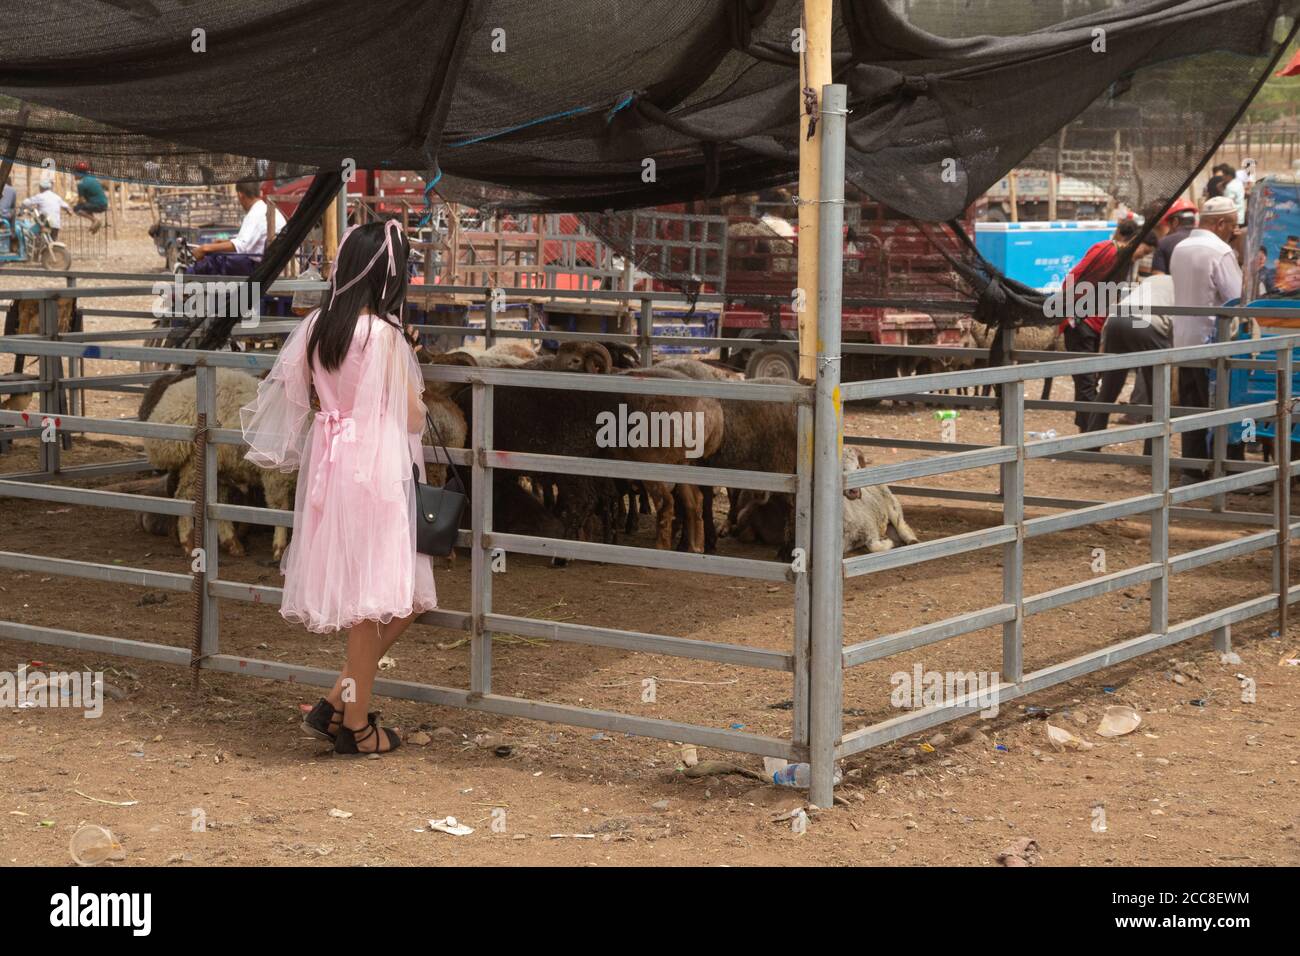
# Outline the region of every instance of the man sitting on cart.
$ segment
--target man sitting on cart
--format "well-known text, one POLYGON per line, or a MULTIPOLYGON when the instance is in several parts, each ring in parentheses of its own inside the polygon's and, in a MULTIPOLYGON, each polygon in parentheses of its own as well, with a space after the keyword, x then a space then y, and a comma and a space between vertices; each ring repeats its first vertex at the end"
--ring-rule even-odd
MULTIPOLYGON (((237 200, 245 213, 238 233, 233 239, 216 241, 195 246, 193 252, 197 263, 190 271, 196 274, 237 275, 250 275, 264 253, 267 240, 267 206, 260 196, 260 183, 255 180, 244 180, 236 185, 237 200)), ((275 234, 285 227, 285 220, 279 210, 275 210, 275 234)))
POLYGON ((90 233, 96 233, 102 228, 104 220, 100 217, 108 211, 108 198, 101 183, 91 172, 90 165, 82 160, 75 164, 73 174, 76 184, 78 200, 72 208, 75 213, 91 221, 90 233))

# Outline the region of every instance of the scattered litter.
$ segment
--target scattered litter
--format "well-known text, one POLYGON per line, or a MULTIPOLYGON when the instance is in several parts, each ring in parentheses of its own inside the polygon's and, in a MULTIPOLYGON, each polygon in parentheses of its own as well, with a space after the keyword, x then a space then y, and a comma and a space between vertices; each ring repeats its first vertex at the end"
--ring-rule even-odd
POLYGON ((379 660, 378 664, 379 670, 387 670, 394 669, 397 665, 397 660, 391 656, 385 655, 379 660))
POLYGON ((1221 654, 1220 657, 1220 661, 1225 664, 1234 665, 1238 665, 1242 664, 1242 659, 1238 653, 1229 651, 1221 654))
POLYGON ((473 829, 465 825, 458 823, 455 817, 449 816, 438 820, 430 819, 428 823, 431 829, 446 833, 455 836, 464 836, 474 833, 473 829))
POLYGON ((549 839, 595 839, 597 835, 590 833, 574 833, 572 834, 550 834, 549 839))
POLYGON ((122 846, 108 829, 97 825, 84 825, 72 835, 69 848, 72 859, 78 866, 93 866, 110 860, 117 861, 124 860, 126 855, 122 846))
POLYGON ((936 748, 927 742, 924 742, 919 745, 919 749, 927 753, 936 753, 936 748))
POLYGON ((330 817, 341 819, 348 819, 352 817, 354 813, 336 808, 332 808, 329 812, 330 817))
POLYGON ((1133 708, 1125 706, 1108 706, 1095 733, 1104 737, 1116 737, 1129 734, 1139 726, 1141 722, 1140 716, 1133 708))
POLYGON ((420 746, 426 746, 431 742, 432 738, 427 732, 422 731, 418 731, 411 734, 405 738, 404 743, 420 746))
POLYGON ((604 732, 598 732, 591 735, 590 739, 596 741, 603 741, 609 739, 604 732))
POLYGON ((1200 707, 1206 707, 1209 701, 1205 698, 1198 698, 1188 702, 1193 706, 1200 707))
POLYGON ((693 767, 697 765, 699 761, 697 748, 693 745, 687 745, 682 747, 681 754, 682 763, 687 767, 693 767))
POLYGON ((730 729, 735 730, 743 730, 745 725, 742 723, 730 723, 730 729))
POLYGON ((999 743, 1000 744, 996 744, 995 749, 1002 752, 1010 752, 1009 748, 1004 745, 999 743))
POLYGON ((1102 688, 1103 692, 1109 694, 1113 694, 1116 692, 1116 688, 1112 686, 1103 686, 1102 688))
POLYGON ((1088 750, 1093 748, 1093 744, 1082 739, 1068 731, 1045 723, 1046 736, 1055 750, 1088 750))
POLYGON ((997 862, 1006 867, 1026 867, 1036 865, 1041 859, 1038 845, 1035 840, 1028 838, 1021 838, 1000 852, 997 857, 997 862))
POLYGON ((504 744, 496 747, 493 751, 494 755, 499 758, 507 758, 513 755, 513 746, 504 744))

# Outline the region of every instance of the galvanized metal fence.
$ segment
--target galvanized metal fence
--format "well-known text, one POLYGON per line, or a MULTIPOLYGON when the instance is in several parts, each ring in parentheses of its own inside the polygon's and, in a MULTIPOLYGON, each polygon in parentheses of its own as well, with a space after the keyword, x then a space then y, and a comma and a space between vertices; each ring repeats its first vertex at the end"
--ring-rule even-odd
MULTIPOLYGON (((831 185, 823 191, 816 382, 812 386, 643 379, 514 370, 425 366, 427 380, 465 383, 473 392, 471 448, 451 451, 454 460, 473 469, 472 527, 459 541, 472 552, 470 608, 429 611, 420 622, 470 633, 469 687, 451 687, 379 679, 375 691, 390 696, 680 741, 812 763, 811 800, 829 806, 836 760, 967 713, 971 701, 954 699, 846 734, 841 724, 845 669, 988 627, 1003 628, 1001 700, 1009 700, 1207 632, 1226 648, 1232 624, 1276 610, 1283 624, 1297 592, 1290 584, 1290 463, 1225 462, 1225 427, 1246 417, 1276 421, 1279 436, 1291 433, 1291 355, 1300 334, 1144 353, 1056 360, 1059 353, 1017 353, 1035 363, 887 380, 841 383, 839 362, 846 352, 975 359, 979 350, 840 345, 844 87, 825 89, 823 161, 831 185), (494 389, 503 386, 792 403, 798 407, 797 468, 791 475, 516 453, 493 443, 494 389), (795 495, 795 546, 806 556, 806 572, 776 561, 694 554, 511 534, 494 529, 490 489, 497 471, 600 476, 743 488, 795 495), (774 650, 501 614, 493 607, 491 556, 495 550, 789 583, 794 589, 795 618, 787 649, 774 650), (794 704, 789 738, 571 706, 494 693, 492 634, 541 638, 789 672, 794 704), (1002 600, 990 607, 843 646, 843 590, 846 579, 984 549, 1002 549, 1002 600), (996 386, 999 396, 943 395, 943 404, 1000 409, 1001 441, 989 447, 868 436, 861 444, 944 452, 915 461, 842 472, 844 402, 878 399, 934 400, 938 390, 996 386), (1000 525, 878 554, 842 556, 843 491, 887 483, 899 494, 1001 504, 1000 525), (1144 582, 1152 588, 1149 633, 1036 671, 1024 673, 1024 620, 1035 614, 1144 582), (1151 560, 1133 568, 1041 594, 1023 594, 1024 545, 1028 538, 1134 516, 1151 521, 1151 560), (1271 592, 1190 620, 1170 623, 1167 598, 1172 575, 1267 548, 1275 553, 1271 592), (1151 492, 1111 503, 1024 495, 1025 464, 1038 459, 1141 464, 1151 469, 1151 492), (1154 396, 1147 406, 1025 399, 1025 381, 1147 366, 1154 368, 1154 396), (1145 413, 1148 423, 1060 438, 1026 441, 1025 409, 1145 413), (1189 520, 1266 528, 1222 544, 1170 556, 1169 523, 1189 520), (1169 373, 1179 364, 1210 366, 1219 375, 1213 411, 1172 406, 1169 373), (1251 366, 1273 368, 1279 385, 1275 401, 1227 408, 1226 373, 1251 366), (985 467, 1000 468, 1000 489, 988 493, 896 483, 985 467), (1229 491, 1272 482, 1273 515, 1229 511, 1222 498, 1229 491), (1211 459, 1181 459, 1170 454, 1173 435, 1208 428, 1216 433, 1211 459), (1105 444, 1149 438, 1151 455, 1101 452, 1105 444), (1209 480, 1171 489, 1170 470, 1209 469, 1209 480), (1025 506, 1055 509, 1058 513, 1026 519, 1025 506), (1277 350, 1271 364, 1247 356, 1277 350), (1186 507, 1209 497, 1210 509, 1186 507)), ((290 526, 292 513, 220 503, 214 445, 239 442, 237 432, 214 427, 216 368, 263 370, 274 360, 268 353, 201 352, 114 344, 148 335, 140 330, 58 335, 55 299, 67 289, 16 293, 42 299, 42 337, 0 342, 0 352, 38 356, 40 379, 0 389, 39 393, 40 413, 0 412, 3 439, 36 438, 52 419, 61 434, 84 432, 193 442, 205 481, 196 502, 57 485, 55 480, 140 471, 143 460, 67 469, 60 461, 60 442, 41 442, 38 471, 0 478, 0 496, 194 517, 207 563, 186 574, 0 551, 0 567, 193 593, 197 608, 192 649, 0 620, 0 637, 151 659, 201 669, 330 686, 336 675, 325 670, 222 653, 218 620, 221 600, 276 605, 280 590, 222 577, 215 521, 290 526), (100 388, 141 392, 159 373, 63 378, 61 362, 95 358, 196 367, 198 419, 193 427, 75 416, 78 391, 100 388)), ((637 334, 544 333, 561 341, 624 341, 641 346, 646 364, 656 344, 735 345, 735 341, 651 335, 653 305, 673 295, 596 291, 580 295, 600 300, 642 300, 637 334)), ((77 298, 151 293, 151 285, 75 290, 77 298)), ((540 338, 538 332, 491 329, 486 337, 540 338)), ((285 331, 288 323, 264 323, 243 335, 285 331)), ((424 331, 477 334, 458 326, 423 326, 424 331)), ((1226 315, 1268 315, 1267 310, 1220 310, 1226 315)), ((278 289, 320 288, 300 281, 278 284, 278 289)), ((494 290, 473 290, 489 301, 494 290)))

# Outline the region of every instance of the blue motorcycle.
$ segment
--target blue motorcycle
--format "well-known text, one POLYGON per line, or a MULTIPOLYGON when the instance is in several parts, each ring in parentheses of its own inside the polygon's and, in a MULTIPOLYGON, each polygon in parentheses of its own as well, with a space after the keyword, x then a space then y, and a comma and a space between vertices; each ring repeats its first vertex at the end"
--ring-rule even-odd
POLYGON ((72 256, 66 245, 53 239, 50 225, 44 214, 28 209, 20 209, 13 221, 0 219, 0 262, 38 263, 47 270, 66 271, 72 267, 72 256))

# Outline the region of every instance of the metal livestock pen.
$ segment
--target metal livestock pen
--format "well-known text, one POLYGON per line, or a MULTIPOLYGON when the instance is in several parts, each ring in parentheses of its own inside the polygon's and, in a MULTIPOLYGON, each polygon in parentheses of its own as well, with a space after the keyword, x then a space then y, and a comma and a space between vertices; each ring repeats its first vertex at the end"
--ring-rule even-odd
MULTIPOLYGON (((845 669, 989 627, 1002 628, 1002 681, 994 690, 1001 701, 1015 698, 1207 632, 1225 649, 1232 625, 1276 610, 1284 634, 1288 608, 1300 592, 1290 584, 1290 481, 1297 464, 1228 462, 1222 453, 1226 427, 1245 418, 1276 421, 1279 436, 1291 432, 1291 356, 1300 334, 1127 355, 1105 355, 865 382, 840 382, 840 192, 833 188, 824 196, 816 383, 783 385, 636 378, 500 369, 422 366, 426 380, 465 383, 473 392, 471 447, 452 451, 453 459, 472 468, 471 528, 459 542, 471 552, 469 608, 428 611, 419 622, 470 634, 469 686, 453 687, 380 679, 375 692, 424 702, 642 735, 812 763, 811 802, 830 806, 836 760, 968 713, 972 701, 959 697, 847 733, 841 725, 845 669), (493 443, 494 389, 503 386, 789 403, 798 407, 797 469, 785 474, 518 453, 493 443), (718 485, 794 495, 796 562, 695 554, 505 533, 494 528, 491 485, 497 472, 540 472, 718 485), (789 583, 794 589, 794 623, 787 647, 776 650, 502 614, 493 608, 492 555, 500 551, 789 583), (579 643, 786 672, 792 676, 793 706, 789 738, 501 695, 493 691, 493 633, 579 643), (842 641, 845 579, 985 549, 1001 549, 1002 598, 992 606, 848 645, 842 641), (998 397, 943 395, 942 403, 1000 409, 1000 443, 987 447, 864 436, 852 443, 943 452, 917 460, 842 471, 845 401, 933 397, 940 390, 983 385, 998 387, 998 397), (902 495, 999 503, 999 525, 876 554, 845 557, 842 552, 843 491, 886 484, 902 495), (1032 615, 1145 582, 1152 591, 1148 633, 1026 674, 1023 667, 1023 621, 1032 615), (1023 558, 1026 539, 1132 516, 1150 520, 1150 560, 1139 566, 1039 594, 1023 594, 1023 558), (1172 575, 1264 549, 1273 549, 1273 574, 1267 594, 1171 624, 1167 599, 1172 575), (1025 496, 1025 463, 1040 459, 1127 463, 1150 467, 1151 492, 1112 503, 1025 496), (1230 368, 1270 368, 1278 374, 1276 400, 1230 409, 1220 388, 1213 411, 1172 406, 1169 373, 1176 365, 1208 365, 1223 379, 1230 368), (1151 366, 1156 387, 1147 407, 1025 400, 1027 380, 1151 366), (1026 441, 1025 408, 1136 412, 1151 417, 1142 424, 1060 438, 1026 441), (1169 523, 1184 520, 1262 526, 1264 530, 1178 555, 1169 554, 1169 523), (917 487, 900 482, 987 467, 1001 470, 996 493, 917 487), (1272 515, 1224 510, 1222 496, 1243 487, 1273 484, 1272 515), (1174 434, 1208 428, 1217 432, 1213 460, 1180 459, 1170 453, 1174 434), (1151 440, 1151 455, 1123 455, 1095 449, 1136 438, 1151 440), (1170 470, 1211 468, 1209 480, 1171 489, 1170 470), (1058 511, 1026 519, 1025 506, 1058 511), (1215 499, 1210 509, 1185 507, 1202 498, 1215 499), (1270 362, 1249 356, 1276 350, 1270 362)), ((0 385, 0 392, 38 392, 40 412, 0 411, 5 440, 82 432, 191 441, 204 478, 196 502, 59 485, 56 481, 141 470, 144 460, 63 469, 59 441, 41 441, 39 470, 0 478, 0 496, 173 515, 192 514, 205 559, 185 574, 0 550, 0 567, 194 594, 195 618, 191 648, 0 620, 0 637, 142 658, 209 670, 327 686, 335 679, 330 671, 222 652, 217 611, 222 600, 275 605, 280 589, 223 578, 217 542, 216 520, 290 526, 292 513, 219 502, 214 444, 239 443, 238 432, 215 427, 217 368, 266 369, 274 359, 267 353, 204 352, 113 344, 157 333, 152 330, 58 334, 56 298, 68 290, 42 289, 4 294, 42 299, 42 336, 0 341, 0 352, 38 356, 40 380, 0 385), (62 378, 64 358, 168 363, 196 368, 197 419, 192 427, 71 415, 79 390, 138 390, 159 373, 62 378)), ((842 182, 843 87, 827 87, 825 157, 832 183, 842 182)), ((566 340, 616 340, 648 345, 700 340, 650 335, 650 302, 636 335, 545 333, 566 340)), ((916 347, 851 346, 884 354, 975 358, 975 350, 916 347)), ((77 288, 79 298, 149 293, 149 287, 77 288)), ((539 332, 489 330, 489 336, 539 338, 539 332)), ((592 292, 594 298, 640 298, 642 293, 592 292)), ((424 330, 474 335, 466 328, 425 326, 424 330)), ((254 332, 285 331, 287 323, 263 323, 254 332)), ((1268 315, 1264 310, 1222 310, 1230 315, 1268 315)))

